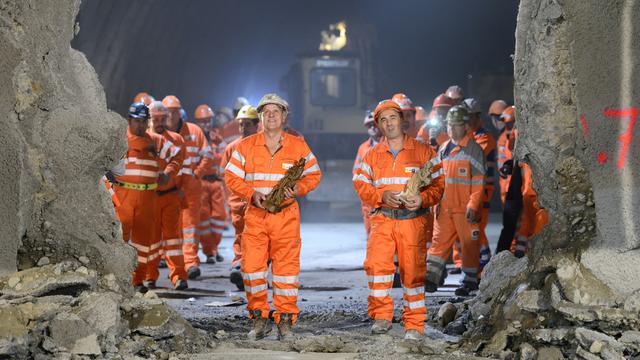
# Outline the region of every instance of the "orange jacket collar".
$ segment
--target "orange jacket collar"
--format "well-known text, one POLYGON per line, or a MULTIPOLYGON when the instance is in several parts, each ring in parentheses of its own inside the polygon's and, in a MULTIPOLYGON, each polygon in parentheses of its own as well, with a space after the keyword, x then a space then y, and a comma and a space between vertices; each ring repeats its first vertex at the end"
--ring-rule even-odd
MULTIPOLYGON (((256 135, 257 137, 255 143, 256 146, 261 146, 266 145, 266 142, 265 135, 264 131, 259 131, 256 135)), ((283 130, 282 132, 281 139, 281 144, 283 147, 289 143, 290 139, 289 139, 292 135, 289 134, 283 130)))
MULTIPOLYGON (((402 150, 403 149, 411 150, 415 148, 415 142, 416 140, 412 138, 405 134, 404 137, 402 150)), ((390 151, 390 149, 387 138, 383 137, 379 143, 378 146, 378 151, 381 152, 385 152, 390 151)))

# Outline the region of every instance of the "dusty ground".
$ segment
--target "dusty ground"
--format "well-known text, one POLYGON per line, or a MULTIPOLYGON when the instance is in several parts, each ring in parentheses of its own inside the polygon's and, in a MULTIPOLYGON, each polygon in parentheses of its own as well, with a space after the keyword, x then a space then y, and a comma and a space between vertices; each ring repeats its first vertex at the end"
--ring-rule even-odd
MULTIPOLYGON (((234 306, 209 306, 213 302, 226 303, 238 298, 244 299, 244 293, 236 291, 235 286, 229 282, 229 262, 232 257, 233 230, 225 232, 221 248, 225 261, 220 264, 202 266, 203 276, 197 281, 190 281, 190 291, 176 292, 158 288, 156 292, 196 327, 217 335, 221 342, 212 353, 200 355, 199 359, 247 359, 260 356, 266 359, 324 359, 387 358, 391 355, 410 358, 415 350, 402 341, 403 330, 400 321, 402 289, 393 289, 392 294, 396 302, 396 314, 393 331, 387 336, 372 337, 368 334, 371 323, 366 314, 367 302, 367 289, 366 276, 362 268, 366 245, 364 231, 360 223, 304 223, 302 227, 303 244, 301 258, 300 290, 299 301, 301 316, 295 331, 303 339, 291 344, 284 344, 276 340, 275 331, 265 340, 254 342, 245 341, 250 325, 244 305, 234 306)), ((437 293, 428 295, 427 300, 429 319, 425 332, 430 339, 444 340, 455 348, 458 337, 444 334, 435 322, 435 315, 443 302, 459 302, 465 300, 452 294, 461 276, 457 275, 448 277, 446 284, 437 293)), ((489 226, 489 238, 497 239, 500 227, 494 222, 489 226)), ((169 287, 164 270, 158 286, 169 287)), ((453 354, 444 358, 459 358, 453 354)))

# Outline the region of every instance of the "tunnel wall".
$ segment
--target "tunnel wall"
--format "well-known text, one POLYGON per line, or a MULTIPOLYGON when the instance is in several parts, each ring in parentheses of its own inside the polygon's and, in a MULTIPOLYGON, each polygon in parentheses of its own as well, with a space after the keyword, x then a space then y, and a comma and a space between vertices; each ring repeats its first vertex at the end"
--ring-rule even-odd
POLYGON ((639 104, 637 74, 640 43, 632 40, 640 38, 640 29, 632 14, 638 14, 640 5, 631 0, 599 1, 541 1, 523 0, 520 5, 516 38, 515 71, 515 93, 517 113, 517 126, 520 131, 516 152, 518 156, 531 164, 541 204, 549 210, 551 220, 547 230, 538 239, 531 254, 533 260, 559 253, 570 253, 608 286, 622 294, 627 294, 640 288, 640 263, 638 259, 640 212, 637 175, 640 164, 640 147, 637 136, 639 124, 635 124, 639 104))
POLYGON ((0 97, 0 148, 3 160, 0 169, 2 200, 0 204, 0 273, 7 273, 41 264, 75 258, 86 258, 88 266, 104 273, 114 273, 121 280, 129 279, 134 260, 133 251, 123 244, 108 195, 99 181, 103 173, 117 161, 125 149, 124 137, 126 121, 106 108, 105 95, 94 71, 83 54, 69 47, 74 34, 74 20, 79 8, 79 1, 31 1, 0 1, 0 97))

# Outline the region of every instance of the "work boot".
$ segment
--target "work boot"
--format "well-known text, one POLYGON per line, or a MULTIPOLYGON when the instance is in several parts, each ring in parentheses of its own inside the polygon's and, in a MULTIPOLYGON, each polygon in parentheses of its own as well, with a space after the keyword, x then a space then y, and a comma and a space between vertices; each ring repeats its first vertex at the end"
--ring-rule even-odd
POLYGON ((165 259, 163 257, 159 262, 158 267, 161 268, 166 268, 168 267, 165 259))
POLYGON ((216 257, 211 255, 207 255, 205 263, 210 264, 215 264, 216 262, 216 257))
POLYGON ((470 296, 470 295, 472 291, 478 290, 478 285, 475 283, 467 282, 463 282, 463 283, 460 287, 456 288, 455 292, 454 292, 456 296, 465 296, 463 297, 470 296))
POLYGON ((277 325, 278 333, 278 340, 283 341, 291 340, 295 337, 291 329, 292 325, 292 318, 291 314, 280 314, 280 321, 277 325))
POLYGON ((193 280, 200 276, 201 275, 201 271, 200 270, 197 266, 192 266, 194 267, 191 267, 187 270, 188 278, 193 280))
POLYGON ((457 267, 454 267, 453 269, 449 271, 449 274, 455 275, 459 274, 463 273, 462 272, 461 268, 457 267))
POLYGON ((155 289, 157 288, 156 283, 154 280, 146 280, 148 281, 144 281, 143 284, 147 289, 155 289))
POLYGON ((242 276, 240 271, 235 270, 230 273, 230 282, 234 284, 240 292, 245 290, 242 276))
POLYGON ((426 279, 425 280, 425 285, 424 283, 425 292, 430 293, 432 293, 437 292, 438 288, 438 284, 436 284, 426 279))
POLYGON ((387 320, 375 320, 375 321, 371 328, 371 333, 374 334, 385 334, 392 328, 392 324, 391 321, 387 320))
POLYGON ((184 290, 188 289, 188 283, 186 280, 182 279, 178 279, 174 285, 174 289, 177 290, 184 290))
POLYGON ((261 310, 253 310, 252 313, 253 317, 252 322, 252 330, 248 334, 248 339, 253 341, 263 339, 271 331, 271 327, 268 318, 263 318, 261 315, 261 310))
POLYGON ((148 292, 148 288, 142 284, 139 284, 134 286, 134 291, 139 293, 144 294, 147 292, 148 292))
POLYGON ((417 341, 422 340, 423 336, 421 333, 416 330, 412 329, 410 329, 405 331, 404 340, 413 340, 417 341))
POLYGON ((224 257, 218 253, 217 253, 215 257, 215 260, 220 263, 224 261, 224 257))

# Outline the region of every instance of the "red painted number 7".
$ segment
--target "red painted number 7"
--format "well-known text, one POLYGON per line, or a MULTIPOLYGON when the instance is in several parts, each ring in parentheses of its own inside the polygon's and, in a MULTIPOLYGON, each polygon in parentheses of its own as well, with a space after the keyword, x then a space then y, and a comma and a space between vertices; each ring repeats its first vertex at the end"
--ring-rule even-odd
POLYGON ((618 169, 623 169, 625 165, 626 158, 629 148, 630 143, 631 145, 633 134, 633 130, 639 114, 638 108, 634 107, 629 108, 621 109, 609 109, 604 111, 604 117, 628 117, 630 121, 629 125, 625 133, 620 136, 619 140, 622 144, 622 149, 621 149, 617 165, 618 169))

